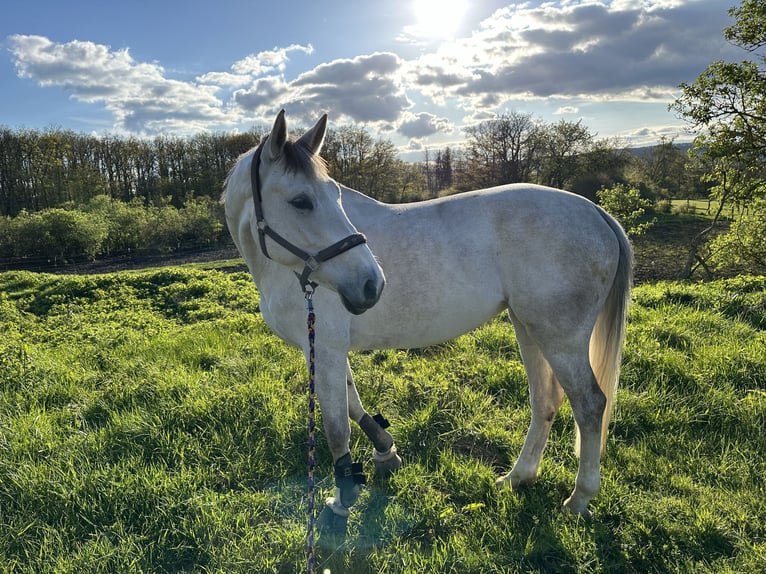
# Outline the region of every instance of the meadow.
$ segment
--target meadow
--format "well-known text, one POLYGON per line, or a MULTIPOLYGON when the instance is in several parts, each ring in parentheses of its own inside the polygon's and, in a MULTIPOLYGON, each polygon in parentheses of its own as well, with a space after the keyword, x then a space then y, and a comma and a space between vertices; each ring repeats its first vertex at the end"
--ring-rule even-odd
MULTIPOLYGON (((306 441, 306 370, 301 354, 272 335, 260 317, 257 292, 247 274, 195 265, 92 275, 55 275, 17 271, 0 273, 0 573, 294 573, 304 569, 306 441)), ((587 573, 591 572, 720 573, 763 572, 766 556, 766 277, 741 277, 702 284, 661 281, 637 286, 630 317, 622 378, 603 467, 602 493, 592 502, 589 520, 560 511, 576 474, 571 413, 566 403, 555 423, 538 482, 517 492, 494 490, 494 476, 509 469, 522 444, 529 418, 527 384, 510 325, 504 316, 448 344, 420 350, 391 350, 351 354, 361 396, 371 412, 381 411, 389 420, 405 465, 388 483, 371 482, 351 516, 347 540, 338 547, 327 539, 318 549, 319 571, 363 573, 587 573)), ((332 461, 320 433, 317 457, 320 498, 332 492, 332 461)), ((354 427, 353 452, 371 474, 371 447, 354 427)))

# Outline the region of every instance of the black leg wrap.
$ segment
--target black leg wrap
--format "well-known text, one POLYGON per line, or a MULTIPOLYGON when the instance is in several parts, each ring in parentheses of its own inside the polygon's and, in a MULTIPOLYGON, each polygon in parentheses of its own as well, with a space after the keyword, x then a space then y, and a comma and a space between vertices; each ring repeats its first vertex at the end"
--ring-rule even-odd
POLYGON ((393 438, 385 429, 389 427, 390 423, 380 413, 372 417, 365 413, 359 422, 360 426, 374 446, 373 460, 375 465, 375 474, 376 478, 385 480, 401 467, 402 461, 398 455, 394 443, 393 438))
POLYGON ((361 463, 352 463, 349 452, 335 463, 335 477, 336 487, 340 493, 340 502, 344 507, 349 508, 352 506, 358 497, 361 485, 366 484, 366 478, 363 472, 363 468, 361 463))
POLYGON ((386 429, 390 427, 390 423, 380 412, 372 417, 375 422, 383 429, 386 429))
POLYGON ((362 470, 362 463, 352 463, 350 455, 348 452, 335 463, 335 496, 328 498, 317 520, 317 527, 320 533, 325 535, 329 534, 335 536, 345 536, 351 507, 356 501, 360 493, 361 486, 367 482, 362 470))
POLYGON ((379 452, 383 453, 388 451, 394 443, 392 436, 384 430, 391 425, 382 415, 378 414, 373 417, 365 413, 359 422, 360 427, 373 444, 374 448, 379 452))

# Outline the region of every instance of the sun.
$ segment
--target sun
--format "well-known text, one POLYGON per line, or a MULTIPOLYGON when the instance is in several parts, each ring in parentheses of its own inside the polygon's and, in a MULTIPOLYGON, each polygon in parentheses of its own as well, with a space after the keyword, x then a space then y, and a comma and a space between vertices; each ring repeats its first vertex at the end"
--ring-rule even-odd
POLYGON ((448 38, 454 36, 468 8, 468 0, 413 0, 413 10, 417 21, 413 28, 417 35, 430 38, 448 38))

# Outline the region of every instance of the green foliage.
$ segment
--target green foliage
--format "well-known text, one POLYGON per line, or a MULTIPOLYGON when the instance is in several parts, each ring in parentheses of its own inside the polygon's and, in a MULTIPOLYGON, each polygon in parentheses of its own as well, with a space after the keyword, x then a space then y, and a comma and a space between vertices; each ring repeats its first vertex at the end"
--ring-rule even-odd
POLYGON ((99 255, 128 250, 166 251, 189 245, 198 247, 214 245, 228 241, 228 236, 224 235, 223 217, 218 202, 203 198, 189 200, 184 207, 178 209, 170 205, 145 206, 137 199, 128 204, 103 196, 98 196, 86 204, 82 210, 74 209, 53 208, 34 213, 21 212, 16 218, 0 218, 0 254, 8 259, 43 258, 58 262, 77 257, 92 259, 99 255))
MULTIPOLYGON (((305 522, 305 366, 301 352, 285 345, 267 329, 258 311, 258 294, 247 274, 182 268, 88 276, 59 276, 18 272, 0 275, 0 572, 295 572, 303 569, 305 522)), ((621 387, 603 469, 602 493, 593 501, 590 521, 560 512, 560 505, 574 481, 577 461, 572 451, 573 420, 566 404, 554 424, 538 483, 515 493, 493 489, 495 474, 507 471, 521 447, 529 417, 525 375, 508 320, 503 317, 448 344, 417 351, 371 351, 350 355, 362 397, 370 410, 385 412, 406 464, 390 483, 368 485, 352 515, 348 540, 341 549, 318 547, 319 571, 344 572, 583 572, 758 572, 766 559, 766 514, 763 477, 766 473, 766 277, 744 277, 700 285, 670 282, 637 287, 631 313, 621 387)), ((321 432, 317 451, 320 500, 332 492, 332 462, 321 432)), ((351 447, 370 473, 371 446, 354 427, 351 447)), ((296 283, 296 305, 304 304, 296 283)))
POLYGON ((603 188, 597 192, 599 204, 619 221, 627 233, 631 236, 638 236, 643 234, 654 224, 655 220, 647 221, 640 221, 645 218, 646 211, 653 203, 649 200, 641 197, 640 191, 634 187, 629 187, 623 184, 617 184, 610 188, 603 188))
POLYGON ((710 243, 711 261, 721 269, 746 269, 753 271, 766 273, 766 198, 752 202, 746 211, 742 211, 732 223, 729 232, 719 236, 710 243))
POLYGON ((161 136, 151 140, 132 137, 124 138, 107 135, 99 137, 60 129, 34 130, 13 130, 0 126, 0 214, 14 216, 23 210, 38 211, 71 204, 82 205, 101 194, 129 203, 136 198, 147 205, 168 202, 177 207, 182 206, 190 195, 217 199, 223 180, 239 155, 256 145, 258 138, 255 133, 233 134, 199 134, 190 138, 161 136))
POLYGON ((5 218, 2 226, 5 230, 0 240, 0 252, 9 257, 21 258, 28 257, 46 258, 59 262, 63 261, 73 256, 83 256, 92 259, 99 253, 108 233, 108 225, 102 217, 91 217, 79 211, 55 208, 31 214, 23 211, 14 219, 5 218))

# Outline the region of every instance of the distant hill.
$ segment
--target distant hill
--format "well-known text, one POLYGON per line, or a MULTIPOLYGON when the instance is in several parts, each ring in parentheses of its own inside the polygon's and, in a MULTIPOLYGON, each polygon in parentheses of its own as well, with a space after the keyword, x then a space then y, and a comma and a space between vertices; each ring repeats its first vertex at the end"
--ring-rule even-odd
MULTIPOLYGON (((634 147, 629 147, 628 150, 635 155, 640 158, 647 159, 651 157, 652 150, 657 146, 655 144, 654 146, 634 147)), ((674 146, 684 153, 688 152, 691 147, 691 142, 681 142, 679 143, 674 143, 674 146)))

